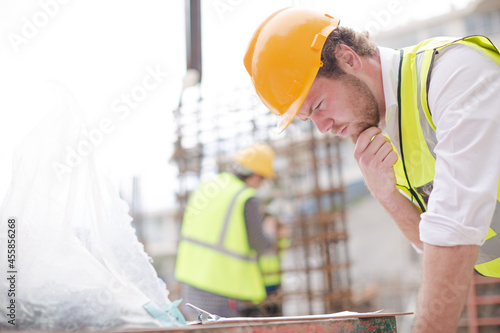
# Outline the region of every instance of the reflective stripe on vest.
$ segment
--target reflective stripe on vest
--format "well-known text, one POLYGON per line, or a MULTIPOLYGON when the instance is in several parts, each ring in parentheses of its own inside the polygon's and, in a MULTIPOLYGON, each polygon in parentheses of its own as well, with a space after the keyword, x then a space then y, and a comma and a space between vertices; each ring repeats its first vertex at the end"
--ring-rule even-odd
MULTIPOLYGON (((398 91, 398 104, 399 138, 390 138, 400 158, 395 165, 395 170, 398 187, 408 194, 418 204, 422 211, 426 210, 428 199, 432 190, 434 174, 435 160, 434 148, 437 143, 435 128, 429 108, 427 95, 429 87, 431 73, 436 54, 445 47, 454 44, 464 44, 477 50, 494 60, 500 67, 500 55, 497 49, 485 36, 472 36, 457 40, 448 40, 441 38, 429 39, 415 46, 402 49, 400 65, 398 91)), ((480 247, 475 267, 478 272, 484 275, 500 277, 500 237, 496 235, 500 229, 500 202, 497 201, 495 212, 485 243, 480 247)), ((496 200, 500 200, 500 181, 496 200)))
POLYGON ((188 284, 199 289, 232 298, 260 302, 266 297, 266 293, 257 261, 256 252, 249 247, 244 216, 244 207, 247 200, 255 194, 255 189, 249 187, 235 176, 224 172, 215 181, 202 184, 191 196, 185 211, 178 250, 175 274, 177 280, 188 284))

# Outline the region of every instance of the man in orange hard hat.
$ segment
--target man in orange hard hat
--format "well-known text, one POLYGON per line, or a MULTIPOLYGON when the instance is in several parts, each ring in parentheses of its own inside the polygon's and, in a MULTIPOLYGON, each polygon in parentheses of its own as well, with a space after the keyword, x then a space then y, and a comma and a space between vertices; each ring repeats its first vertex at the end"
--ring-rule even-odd
POLYGON ((265 179, 274 176, 273 162, 275 155, 274 150, 267 144, 258 143, 240 150, 235 157, 231 172, 223 172, 213 181, 204 183, 192 193, 184 214, 175 270, 176 279, 181 282, 181 296, 184 301, 182 309, 188 321, 196 319, 196 311, 186 307, 185 303, 190 303, 211 313, 226 317, 242 316, 240 312, 246 301, 260 302, 266 298, 265 284, 258 263, 258 256, 275 245, 274 237, 271 233, 272 226, 265 226, 263 214, 259 211, 259 202, 256 196, 256 189, 262 185, 265 179))
POLYGON ((500 141, 500 55, 496 47, 485 36, 470 36, 462 39, 439 37, 426 40, 416 45, 397 50, 377 46, 366 33, 360 33, 346 27, 339 27, 339 20, 331 16, 304 9, 287 8, 274 13, 259 26, 250 41, 244 62, 260 99, 279 119, 278 130, 283 131, 295 117, 304 120, 312 120, 320 132, 349 137, 356 145, 354 154, 369 190, 388 212, 405 235, 423 255, 423 273, 414 332, 455 332, 465 300, 474 269, 483 275, 500 277, 500 195, 499 187, 500 155, 494 143, 500 141))

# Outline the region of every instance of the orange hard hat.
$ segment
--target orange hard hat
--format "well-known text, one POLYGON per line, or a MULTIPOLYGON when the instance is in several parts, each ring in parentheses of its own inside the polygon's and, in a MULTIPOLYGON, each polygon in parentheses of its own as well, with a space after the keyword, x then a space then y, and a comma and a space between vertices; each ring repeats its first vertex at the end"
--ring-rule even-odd
POLYGON ((288 126, 295 116, 307 95, 322 64, 321 59, 321 51, 328 35, 338 27, 339 19, 311 10, 299 8, 285 8, 274 13, 263 22, 253 34, 244 58, 245 67, 251 77, 257 94, 270 111, 279 116, 278 129, 280 133, 288 126))

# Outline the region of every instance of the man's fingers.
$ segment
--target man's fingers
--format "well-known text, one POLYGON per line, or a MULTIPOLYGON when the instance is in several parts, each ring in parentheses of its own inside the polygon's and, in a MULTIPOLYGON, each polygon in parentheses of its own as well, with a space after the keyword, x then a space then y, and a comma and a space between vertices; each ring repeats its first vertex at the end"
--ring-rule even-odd
POLYGON ((392 146, 391 149, 391 150, 386 156, 383 160, 382 162, 388 166, 392 166, 397 162, 398 158, 396 151, 392 150, 392 146))
POLYGON ((371 137, 367 146, 363 152, 363 154, 371 154, 379 156, 378 160, 381 161, 385 156, 388 153, 392 150, 392 146, 389 139, 383 135, 379 134, 375 135, 371 137))
POLYGON ((355 153, 355 157, 359 165, 363 165, 366 167, 370 164, 374 165, 378 164, 385 167, 392 167, 396 162, 398 158, 389 139, 385 136, 376 134, 373 139, 374 140, 368 139, 368 143, 364 151, 357 150, 355 153))
POLYGON ((382 141, 381 143, 377 142, 380 146, 379 145, 378 149, 375 154, 379 157, 378 159, 379 161, 383 161, 392 150, 393 152, 393 148, 390 142, 387 138, 382 136, 381 139, 376 139, 382 141))
POLYGON ((376 136, 382 132, 380 128, 374 127, 370 127, 361 133, 358 138, 356 144, 355 151, 355 155, 358 154, 362 153, 367 147, 375 138, 376 136))

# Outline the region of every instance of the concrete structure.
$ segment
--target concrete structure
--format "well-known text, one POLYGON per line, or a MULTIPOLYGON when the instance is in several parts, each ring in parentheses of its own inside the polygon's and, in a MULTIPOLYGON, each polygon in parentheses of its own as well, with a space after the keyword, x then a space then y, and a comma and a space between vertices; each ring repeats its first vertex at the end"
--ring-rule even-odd
POLYGON ((458 10, 454 10, 444 15, 438 16, 428 20, 407 22, 407 24, 390 30, 377 33, 373 37, 379 45, 387 47, 398 48, 413 45, 425 39, 438 36, 462 37, 472 35, 484 35, 491 39, 494 44, 500 45, 500 2, 496 0, 476 0, 470 2, 465 8, 458 10))

